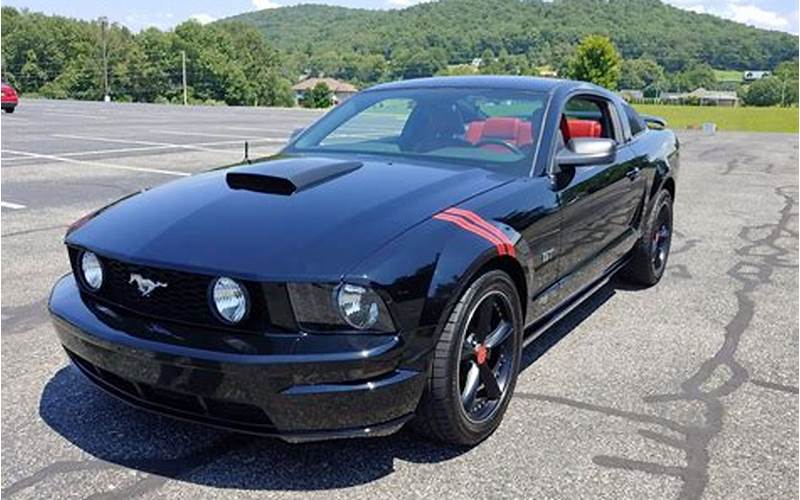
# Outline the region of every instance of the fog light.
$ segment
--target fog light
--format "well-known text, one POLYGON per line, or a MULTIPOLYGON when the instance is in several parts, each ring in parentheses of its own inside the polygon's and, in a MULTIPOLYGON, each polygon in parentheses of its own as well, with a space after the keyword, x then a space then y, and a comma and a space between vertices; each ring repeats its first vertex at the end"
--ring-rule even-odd
POLYGON ((86 250, 81 256, 80 262, 84 283, 92 290, 97 290, 102 286, 103 278, 103 271, 101 263, 95 254, 86 250))

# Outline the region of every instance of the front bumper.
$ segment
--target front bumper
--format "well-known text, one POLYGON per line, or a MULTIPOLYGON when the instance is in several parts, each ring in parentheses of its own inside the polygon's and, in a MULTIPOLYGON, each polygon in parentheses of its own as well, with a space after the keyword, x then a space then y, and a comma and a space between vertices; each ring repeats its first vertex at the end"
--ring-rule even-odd
POLYGON ((317 335, 236 333, 165 324, 123 313, 81 294, 73 276, 68 274, 55 285, 50 300, 49 308, 60 341, 75 364, 92 382, 113 395, 137 407, 178 418, 238 431, 279 437, 289 442, 389 434, 397 430, 413 416, 424 386, 424 372, 403 368, 404 341, 397 335, 317 335))

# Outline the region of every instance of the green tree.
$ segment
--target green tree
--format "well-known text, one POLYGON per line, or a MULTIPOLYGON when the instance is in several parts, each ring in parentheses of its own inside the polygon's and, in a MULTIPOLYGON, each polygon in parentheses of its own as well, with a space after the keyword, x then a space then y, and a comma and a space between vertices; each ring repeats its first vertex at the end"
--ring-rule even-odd
POLYGON ((333 102, 333 93, 329 87, 323 82, 319 82, 310 90, 306 92, 300 102, 301 105, 308 108, 326 108, 332 106, 333 102))
POLYGON ((437 76, 453 76, 474 75, 478 73, 476 68, 469 64, 461 64, 457 65, 451 65, 441 70, 436 73, 437 76))
POLYGON ((620 75, 621 58, 610 39, 601 35, 590 35, 582 39, 568 63, 566 71, 569 78, 593 83, 609 89, 616 89, 620 75))
POLYGON ((683 71, 673 74, 670 80, 669 86, 671 91, 681 92, 692 91, 699 88, 712 89, 716 88, 717 82, 713 69, 710 65, 703 63, 695 63, 683 71))
POLYGON ((507 75, 537 75, 538 71, 531 64, 526 54, 511 55, 504 47, 496 58, 492 57, 482 58, 480 72, 484 74, 507 75))
POLYGON ((625 89, 630 89, 643 90, 647 93, 656 93, 663 89, 666 80, 664 69, 657 62, 652 59, 646 58, 624 60, 621 67, 621 73, 619 83, 619 87, 625 89))
POLYGON ((782 80, 791 80, 798 81, 799 70, 798 59, 793 61, 785 61, 779 64, 775 69, 772 75, 782 80))
POLYGON ((37 90, 47 80, 47 76, 44 70, 39 66, 37 54, 34 50, 31 49, 26 52, 26 59, 24 64, 21 68, 19 74, 20 91, 26 91, 37 90))
POLYGON ((781 99, 779 103, 782 105, 798 105, 798 60, 793 61, 785 61, 779 64, 772 75, 781 82, 781 99))
POLYGON ((401 79, 409 79, 414 78, 429 77, 446 67, 447 63, 446 55, 440 50, 432 49, 428 50, 422 49, 417 50, 405 49, 397 53, 391 62, 392 66, 392 76, 401 79))
POLYGON ((781 103, 782 91, 782 83, 780 79, 773 77, 769 77, 755 81, 747 87, 742 96, 744 100, 745 104, 753 106, 774 106, 781 103))

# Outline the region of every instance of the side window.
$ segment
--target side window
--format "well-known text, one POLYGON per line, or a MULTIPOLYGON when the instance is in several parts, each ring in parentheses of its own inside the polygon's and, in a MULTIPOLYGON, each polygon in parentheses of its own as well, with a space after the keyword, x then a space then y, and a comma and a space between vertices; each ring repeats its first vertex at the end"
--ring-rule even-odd
POLYGON ((396 138, 400 136, 412 110, 415 104, 414 100, 402 98, 389 98, 376 103, 355 115, 325 138, 320 145, 327 145, 347 143, 352 143, 360 141, 396 138))
POLYGON ((622 136, 615 128, 610 108, 610 103, 600 98, 584 96, 577 96, 568 101, 562 114, 560 128, 561 133, 565 145, 570 139, 582 137, 607 138, 620 142, 622 136))
POLYGON ((623 106, 629 125, 631 131, 631 135, 635 137, 646 129, 646 125, 644 121, 641 117, 632 107, 627 104, 623 104, 623 106))

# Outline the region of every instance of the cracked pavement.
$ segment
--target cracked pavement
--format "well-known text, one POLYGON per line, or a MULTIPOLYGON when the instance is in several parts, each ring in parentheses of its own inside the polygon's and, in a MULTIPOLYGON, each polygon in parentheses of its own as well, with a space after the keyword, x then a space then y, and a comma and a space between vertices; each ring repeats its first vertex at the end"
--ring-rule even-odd
POLYGON ((26 208, 2 210, 2 497, 7 498, 403 498, 434 497, 667 499, 726 498, 793 498, 798 492, 798 143, 797 135, 681 132, 682 162, 677 188, 673 248, 665 278, 654 288, 638 291, 612 282, 524 350, 524 368, 503 424, 489 440, 467 451, 425 442, 407 430, 389 438, 293 445, 180 423, 130 408, 93 388, 67 363, 44 310, 51 285, 69 268, 62 241, 66 224, 124 193, 180 177, 148 171, 194 172, 240 159, 242 140, 252 140, 257 155, 273 151, 291 130, 318 116, 303 110, 206 108, 35 101, 23 103, 14 115, 3 115, 2 199, 26 208))

